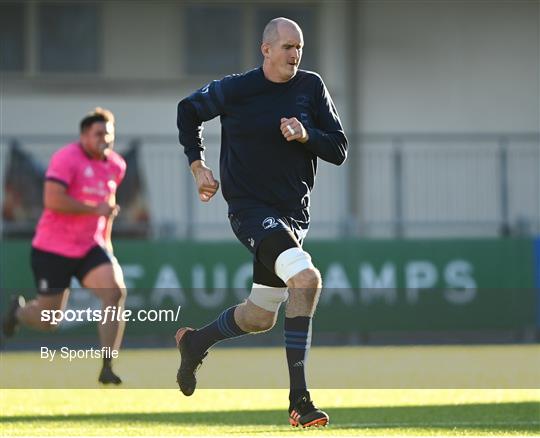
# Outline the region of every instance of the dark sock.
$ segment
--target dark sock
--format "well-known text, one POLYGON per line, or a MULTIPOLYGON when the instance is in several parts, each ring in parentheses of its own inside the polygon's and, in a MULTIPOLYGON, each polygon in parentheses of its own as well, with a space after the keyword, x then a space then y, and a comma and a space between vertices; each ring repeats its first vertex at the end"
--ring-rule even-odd
POLYGON ((108 357, 104 357, 103 360, 103 367, 111 367, 112 359, 113 358, 108 357))
POLYGON ((286 352, 290 381, 290 395, 289 393, 290 407, 302 395, 308 394, 305 376, 305 363, 307 359, 307 354, 311 344, 311 317, 301 317, 287 318, 286 316, 285 321, 284 329, 286 352))
POLYGON ((202 354, 203 353, 216 343, 222 340, 241 336, 247 333, 238 326, 234 318, 234 311, 236 306, 227 309, 220 314, 216 320, 202 328, 191 333, 188 340, 189 340, 188 347, 194 349, 202 354))

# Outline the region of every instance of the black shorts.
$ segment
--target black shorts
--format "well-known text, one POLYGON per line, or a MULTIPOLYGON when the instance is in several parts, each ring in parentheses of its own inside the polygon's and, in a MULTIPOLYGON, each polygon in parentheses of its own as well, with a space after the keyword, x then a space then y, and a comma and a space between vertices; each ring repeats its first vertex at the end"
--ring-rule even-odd
POLYGON ((256 208, 248 209, 229 214, 229 218, 233 231, 238 239, 253 255, 253 283, 274 287, 286 287, 285 283, 275 274, 274 265, 277 256, 284 250, 297 246, 301 246, 309 228, 309 213, 307 209, 303 209, 291 211, 279 211, 270 207, 263 206, 256 208), (264 245, 260 245, 264 240, 264 245), (261 255, 261 251, 266 252, 261 255))
POLYGON ((105 249, 100 246, 96 245, 83 257, 79 258, 71 258, 40 250, 32 247, 31 254, 31 265, 37 289, 39 294, 49 295, 62 293, 65 289, 69 287, 73 276, 77 278, 81 284, 86 274, 99 265, 107 263, 112 263, 112 258, 105 249))

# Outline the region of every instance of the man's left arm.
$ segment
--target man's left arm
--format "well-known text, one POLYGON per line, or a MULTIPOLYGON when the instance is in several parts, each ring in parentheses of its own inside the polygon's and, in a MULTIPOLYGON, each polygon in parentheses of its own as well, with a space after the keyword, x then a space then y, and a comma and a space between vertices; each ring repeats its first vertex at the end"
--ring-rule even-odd
MULTIPOLYGON (((106 223, 103 234, 105 245, 105 247, 110 254, 113 255, 112 234, 112 230, 114 219, 117 214, 106 217, 106 223)), ((111 194, 108 201, 109 205, 115 205, 116 201, 115 194, 111 194)))
POLYGON ((295 118, 287 119, 281 118, 281 129, 283 134, 287 141, 297 140, 308 150, 320 158, 333 164, 340 165, 344 162, 347 156, 348 142, 343 130, 337 111, 325 85, 321 79, 317 100, 318 105, 317 112, 317 117, 315 123, 316 127, 305 127, 295 118))
MULTIPOLYGON (((124 179, 126 172, 127 168, 127 164, 122 157, 118 162, 118 169, 117 174, 115 180, 115 186, 114 190, 110 194, 107 203, 110 205, 116 205, 116 191, 118 190, 118 186, 121 184, 124 179)), ((118 207, 114 214, 107 217, 105 227, 103 232, 103 236, 105 244, 107 250, 111 256, 113 255, 112 234, 113 223, 115 218, 119 212, 120 208, 118 207)))

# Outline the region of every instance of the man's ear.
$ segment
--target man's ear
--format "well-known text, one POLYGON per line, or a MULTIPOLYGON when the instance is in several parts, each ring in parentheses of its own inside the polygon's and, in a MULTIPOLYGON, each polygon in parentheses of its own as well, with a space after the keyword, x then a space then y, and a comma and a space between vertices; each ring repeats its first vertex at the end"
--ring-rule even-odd
POLYGON ((270 46, 268 43, 262 43, 261 46, 261 51, 264 57, 266 58, 269 56, 270 46))

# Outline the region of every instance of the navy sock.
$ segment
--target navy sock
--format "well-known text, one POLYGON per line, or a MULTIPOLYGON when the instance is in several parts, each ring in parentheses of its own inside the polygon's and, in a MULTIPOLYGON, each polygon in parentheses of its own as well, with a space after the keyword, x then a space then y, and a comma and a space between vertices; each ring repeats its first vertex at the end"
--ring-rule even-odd
POLYGON ((238 326, 234 318, 234 311, 236 306, 227 309, 220 314, 216 320, 202 328, 195 331, 189 336, 189 347, 203 353, 216 343, 225 339, 241 336, 247 333, 238 326))
POLYGON ((286 352, 290 381, 290 391, 289 398, 291 405, 301 396, 308 393, 305 375, 305 365, 307 358, 307 354, 311 344, 311 317, 295 317, 293 318, 285 318, 284 332, 285 338, 286 352))

